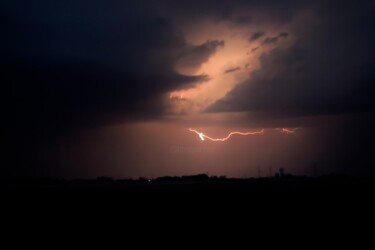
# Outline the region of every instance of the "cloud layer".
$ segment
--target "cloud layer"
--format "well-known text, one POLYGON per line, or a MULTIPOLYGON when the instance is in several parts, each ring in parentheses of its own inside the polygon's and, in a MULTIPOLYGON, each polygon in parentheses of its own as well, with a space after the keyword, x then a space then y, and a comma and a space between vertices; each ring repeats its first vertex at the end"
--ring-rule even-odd
MULTIPOLYGON (((374 6, 369 2, 336 5, 328 3, 312 5, 308 10, 301 11, 291 21, 291 30, 296 39, 292 46, 286 48, 278 47, 260 57, 260 69, 252 72, 250 79, 240 84, 207 110, 211 112, 222 112, 245 111, 259 112, 281 116, 301 116, 366 112, 373 111, 374 103, 373 99, 375 74, 372 69, 374 65, 375 51, 373 45, 375 41, 375 33, 373 27, 375 22, 374 13, 374 6)), ((263 45, 276 44, 279 40, 288 38, 288 33, 282 32, 278 36, 268 37, 263 40, 263 45)))
MULTIPOLYGON (((203 83, 209 78, 222 77, 204 90, 212 96, 222 96, 215 83, 220 84, 225 96, 206 109, 206 113, 239 112, 251 113, 253 125, 257 126, 258 118, 287 120, 293 118, 348 114, 360 114, 362 121, 355 124, 371 124, 374 110, 375 50, 375 6, 374 1, 303 1, 292 0, 286 1, 209 0, 205 1, 186 0, 136 1, 101 1, 95 0, 37 1, 15 0, 0 3, 0 24, 2 36, 0 43, 0 64, 4 73, 2 83, 4 145, 9 162, 22 168, 0 170, 26 174, 24 167, 40 173, 48 172, 40 162, 47 162, 51 143, 66 135, 89 128, 126 121, 162 120, 171 109, 170 93, 177 90, 189 90, 203 83), (246 51, 239 42, 238 51, 253 60, 254 64, 245 64, 231 55, 223 53, 220 58, 229 62, 220 63, 217 75, 196 74, 203 65, 207 66, 218 52, 229 45, 229 41, 219 37, 220 28, 226 26, 226 39, 236 39, 242 36, 246 43, 246 51), (204 28, 203 36, 209 34, 208 39, 202 40, 202 34, 195 34, 196 29, 207 24, 212 25, 204 28)), ((248 120, 234 119, 230 123, 245 127, 248 120)), ((205 96, 198 96, 203 104, 211 102, 205 96)), ((54 155, 59 155, 59 150, 56 146, 54 155)), ((174 96, 181 102, 186 99, 174 96)), ((236 50, 237 43, 231 43, 236 50)), ((308 120, 304 125, 311 125, 308 120)))

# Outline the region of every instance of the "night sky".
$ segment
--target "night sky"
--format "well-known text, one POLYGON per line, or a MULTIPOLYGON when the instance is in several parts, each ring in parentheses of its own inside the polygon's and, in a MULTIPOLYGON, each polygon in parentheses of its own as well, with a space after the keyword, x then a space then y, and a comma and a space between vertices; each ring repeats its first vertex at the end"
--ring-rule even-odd
POLYGON ((146 1, 96 0, 33 1, 14 0, 0 2, 1 44, 0 48, 2 112, 2 137, 1 178, 47 177, 54 178, 94 178, 100 176, 127 178, 192 175, 202 173, 212 175, 244 178, 273 175, 280 167, 290 174, 303 175, 344 174, 366 176, 375 176, 375 97, 375 1, 311 1, 179 0, 146 1), (251 134, 233 135, 226 140, 218 141, 234 131, 251 134))

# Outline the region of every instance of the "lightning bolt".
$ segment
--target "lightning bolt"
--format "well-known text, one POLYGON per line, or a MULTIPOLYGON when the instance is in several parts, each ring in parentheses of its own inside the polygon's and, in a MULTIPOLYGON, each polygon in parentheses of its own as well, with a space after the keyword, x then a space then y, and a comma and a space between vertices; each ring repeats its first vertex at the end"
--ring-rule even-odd
POLYGON ((189 128, 188 130, 197 134, 202 141, 203 141, 206 139, 207 139, 214 142, 223 142, 227 140, 233 135, 240 135, 244 136, 251 135, 263 135, 264 133, 264 129, 258 131, 250 132, 237 132, 239 131, 230 132, 226 137, 222 138, 213 138, 208 136, 203 133, 193 129, 189 128))
MULTIPOLYGON (((240 135, 244 136, 251 135, 263 135, 265 130, 263 129, 262 129, 258 131, 248 132, 244 132, 234 131, 229 133, 226 137, 222 138, 213 138, 206 135, 202 132, 200 132, 194 129, 189 128, 188 130, 195 133, 199 136, 200 140, 204 141, 207 139, 214 142, 223 142, 227 140, 233 135, 240 135)), ((281 133, 289 135, 297 135, 297 130, 301 129, 299 128, 276 128, 277 131, 281 131, 281 133)))

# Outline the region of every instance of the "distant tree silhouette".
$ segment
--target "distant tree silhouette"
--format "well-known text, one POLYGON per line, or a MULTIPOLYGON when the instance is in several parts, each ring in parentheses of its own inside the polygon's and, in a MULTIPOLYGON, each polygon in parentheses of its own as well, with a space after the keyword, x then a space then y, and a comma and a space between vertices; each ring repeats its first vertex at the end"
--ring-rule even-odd
POLYGON ((280 168, 278 173, 275 174, 275 177, 277 178, 281 177, 279 178, 285 177, 285 169, 284 168, 280 168))

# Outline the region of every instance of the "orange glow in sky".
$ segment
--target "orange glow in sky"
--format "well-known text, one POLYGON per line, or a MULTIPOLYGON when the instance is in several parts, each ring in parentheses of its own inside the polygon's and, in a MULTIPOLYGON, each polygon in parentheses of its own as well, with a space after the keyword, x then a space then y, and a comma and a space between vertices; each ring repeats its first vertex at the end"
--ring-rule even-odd
POLYGON ((238 28, 233 30, 235 28, 222 24, 217 24, 209 27, 217 30, 214 34, 207 32, 208 27, 200 27, 200 32, 196 33, 192 32, 186 37, 187 43, 194 45, 199 45, 211 40, 218 40, 226 42, 223 47, 217 48, 216 52, 194 72, 191 72, 188 66, 181 64, 176 65, 176 71, 181 74, 186 75, 206 75, 208 79, 192 88, 170 92, 170 98, 174 100, 175 113, 195 114, 200 112, 216 101, 222 98, 238 84, 248 79, 251 71, 257 68, 259 64, 258 59, 260 51, 254 53, 250 53, 253 47, 258 45, 250 44, 248 40, 249 30, 244 31, 238 28), (237 68, 235 72, 226 73, 226 70, 237 68), (236 35, 232 34, 235 32, 239 33, 236 35), (177 103, 176 100, 182 100, 177 103))
POLYGON ((194 23, 184 31, 186 43, 196 46, 203 44, 208 41, 216 40, 225 42, 224 46, 217 48, 216 52, 211 55, 208 60, 192 71, 189 64, 183 65, 184 58, 181 58, 180 62, 175 65, 175 70, 182 75, 206 75, 207 79, 194 87, 170 92, 169 95, 172 105, 172 113, 181 114, 197 114, 202 112, 209 106, 222 98, 238 85, 250 79, 252 72, 260 67, 260 58, 263 53, 267 53, 277 46, 287 46, 290 40, 290 37, 282 43, 276 45, 262 46, 262 39, 255 41, 249 41, 250 35, 259 30, 267 30, 267 36, 271 37, 277 35, 280 30, 287 31, 287 27, 253 26, 248 27, 236 26, 223 22, 219 23, 207 20, 203 22, 201 21, 194 25, 194 23), (237 70, 230 71, 232 68, 237 70))

